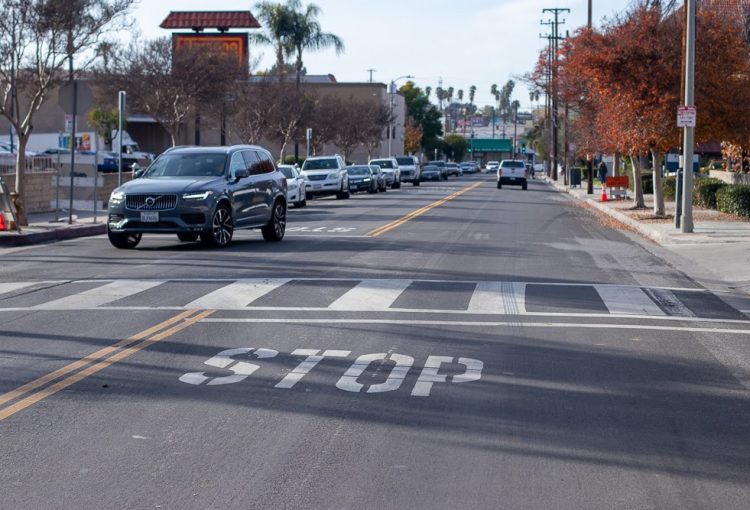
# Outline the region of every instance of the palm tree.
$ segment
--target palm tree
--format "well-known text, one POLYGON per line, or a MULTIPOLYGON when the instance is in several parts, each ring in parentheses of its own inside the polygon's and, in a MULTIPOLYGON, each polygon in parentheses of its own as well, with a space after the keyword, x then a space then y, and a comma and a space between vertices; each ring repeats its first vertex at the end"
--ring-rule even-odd
POLYGON ((291 32, 293 14, 298 6, 299 0, 288 0, 285 4, 266 1, 261 2, 255 5, 255 9, 257 16, 262 22, 266 30, 265 32, 251 34, 252 41, 258 44, 273 46, 276 58, 275 69, 278 73, 284 70, 286 50, 291 32))
POLYGON ((473 85, 471 85, 469 89, 469 100, 472 105, 473 105, 475 99, 475 95, 477 90, 477 87, 473 85))
POLYGON ((303 54, 305 50, 314 51, 333 47, 337 55, 343 53, 344 49, 343 40, 335 34, 323 32, 318 18, 323 11, 316 5, 311 3, 302 11, 302 5, 300 0, 287 0, 287 4, 294 9, 289 36, 286 41, 286 54, 296 56, 295 66, 297 78, 297 83, 299 87, 301 74, 304 65, 303 60, 303 54))
POLYGON ((464 93, 463 89, 459 89, 457 93, 457 95, 458 101, 462 103, 463 101, 464 93))
POLYGON ((449 104, 451 103, 454 93, 454 89, 452 86, 447 89, 447 99, 449 104))
POLYGON ((429 100, 432 92, 432 88, 431 86, 427 86, 426 88, 425 86, 425 94, 429 102, 429 100))

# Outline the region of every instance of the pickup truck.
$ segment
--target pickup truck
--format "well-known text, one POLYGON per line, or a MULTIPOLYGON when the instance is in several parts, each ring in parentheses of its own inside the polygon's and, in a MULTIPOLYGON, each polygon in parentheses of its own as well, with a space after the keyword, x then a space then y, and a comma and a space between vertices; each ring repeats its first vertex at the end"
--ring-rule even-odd
POLYGON ((497 170, 497 189, 501 189, 503 184, 521 185, 523 190, 527 190, 527 181, 529 173, 523 161, 513 160, 503 160, 497 170))

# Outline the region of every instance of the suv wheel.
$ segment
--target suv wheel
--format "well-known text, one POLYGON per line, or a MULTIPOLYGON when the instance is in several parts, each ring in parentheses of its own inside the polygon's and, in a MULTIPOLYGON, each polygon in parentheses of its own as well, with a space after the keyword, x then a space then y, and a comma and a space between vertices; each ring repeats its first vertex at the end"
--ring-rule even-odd
POLYGON ((343 182, 342 182, 340 190, 336 192, 336 199, 339 200, 346 198, 344 194, 344 186, 343 182))
POLYGON ((284 237, 286 224, 286 209, 282 200, 278 200, 274 205, 269 222, 261 229, 263 237, 266 241, 273 242, 281 241, 284 237))
POLYGON ((220 248, 228 246, 233 236, 233 222, 230 209, 225 204, 221 204, 217 206, 212 217, 211 227, 209 231, 201 234, 201 241, 206 245, 212 247, 220 248))
POLYGON ((420 179, 416 179, 416 177, 413 181, 413 186, 420 186, 420 179))
POLYGON ((134 249, 138 245, 143 235, 139 233, 115 233, 109 230, 108 227, 107 232, 110 243, 115 247, 119 249, 134 249))

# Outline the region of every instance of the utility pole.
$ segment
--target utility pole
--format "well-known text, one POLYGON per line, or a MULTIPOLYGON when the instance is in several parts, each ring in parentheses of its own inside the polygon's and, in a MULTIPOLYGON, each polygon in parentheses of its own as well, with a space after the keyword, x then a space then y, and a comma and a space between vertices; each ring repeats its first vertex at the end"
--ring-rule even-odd
POLYGON ((592 27, 592 0, 588 0, 588 21, 587 25, 590 30, 592 27))
MULTIPOLYGON (((683 145, 683 186, 681 228, 681 233, 692 233, 694 229, 692 211, 693 171, 694 137, 695 126, 686 126, 684 130, 683 145)), ((685 32, 686 36, 685 42, 686 50, 685 54, 684 105, 689 106, 694 106, 695 41, 696 4, 695 0, 685 0, 686 28, 685 32)))
POLYGON ((369 74, 369 83, 373 83, 373 73, 377 70, 375 69, 367 69, 367 71, 369 74))
MULTIPOLYGON (((552 48, 552 34, 543 35, 541 33, 538 37, 547 39, 547 67, 545 73, 545 120, 547 127, 549 138, 547 147, 550 152, 553 144, 552 139, 552 134, 553 130, 551 113, 552 103, 551 86, 552 48)), ((552 177, 552 166, 549 151, 545 160, 545 173, 547 177, 552 177)), ((548 22, 540 21, 540 24, 550 26, 553 22, 548 20, 548 22)))
POLYGON ((561 38, 559 35, 559 26, 565 24, 565 20, 560 21, 559 16, 563 13, 569 13, 571 9, 563 8, 549 8, 543 9, 543 13, 550 13, 555 17, 551 24, 552 28, 551 43, 552 54, 551 57, 552 113, 551 119, 552 129, 553 164, 552 175, 552 180, 557 180, 558 176, 559 146, 558 120, 559 114, 559 109, 557 87, 557 71, 558 49, 558 42, 561 38))

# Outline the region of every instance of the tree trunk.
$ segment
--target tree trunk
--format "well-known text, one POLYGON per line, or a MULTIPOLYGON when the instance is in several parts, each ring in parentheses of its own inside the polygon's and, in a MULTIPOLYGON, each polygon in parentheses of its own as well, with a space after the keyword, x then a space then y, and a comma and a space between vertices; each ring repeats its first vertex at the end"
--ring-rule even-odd
POLYGON ((653 171, 654 205, 654 216, 664 216, 665 212, 664 199, 662 188, 661 170, 662 154, 659 150, 652 149, 653 171))
POLYGON ((29 138, 29 135, 23 135, 18 132, 18 139, 16 161, 16 170, 15 191, 17 197, 14 203, 16 216, 19 226, 28 226, 28 220, 24 205, 25 193, 25 171, 26 149, 29 138))
POLYGON ((641 170, 640 159, 638 156, 631 154, 630 157, 631 163, 633 167, 633 188, 634 192, 633 205, 634 208, 645 208, 641 176, 641 170))

